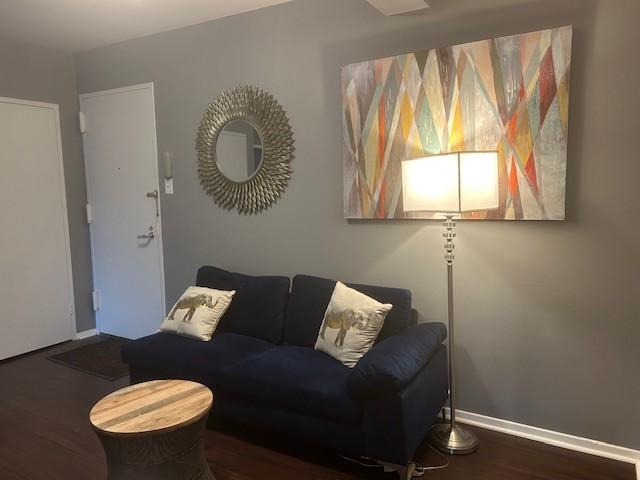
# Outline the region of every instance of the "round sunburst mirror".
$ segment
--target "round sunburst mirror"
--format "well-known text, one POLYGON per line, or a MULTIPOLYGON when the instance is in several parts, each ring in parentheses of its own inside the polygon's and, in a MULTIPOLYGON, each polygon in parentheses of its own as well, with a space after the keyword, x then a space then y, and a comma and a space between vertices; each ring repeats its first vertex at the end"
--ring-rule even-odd
POLYGON ((198 131, 196 146, 198 154, 198 172, 201 184, 206 193, 212 197, 216 204, 226 209, 237 209, 240 214, 255 214, 271 206, 281 196, 292 174, 291 163, 294 157, 294 145, 293 132, 285 110, 272 95, 259 88, 248 86, 241 86, 222 92, 209 105, 198 131))

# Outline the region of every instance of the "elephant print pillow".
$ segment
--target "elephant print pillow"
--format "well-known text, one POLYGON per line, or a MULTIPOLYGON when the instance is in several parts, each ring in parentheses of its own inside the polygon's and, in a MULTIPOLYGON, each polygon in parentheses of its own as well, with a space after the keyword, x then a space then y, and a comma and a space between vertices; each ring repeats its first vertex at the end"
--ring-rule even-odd
POLYGON ((357 363, 372 347, 384 323, 385 318, 393 306, 389 304, 383 304, 337 281, 330 301, 325 313, 315 346, 315 350, 321 351, 333 357, 348 367, 353 368, 357 363))
POLYGON ((176 334, 204 341, 209 341, 214 333, 221 318, 231 303, 235 291, 224 291, 201 287, 190 286, 173 307, 160 327, 160 331, 176 334))

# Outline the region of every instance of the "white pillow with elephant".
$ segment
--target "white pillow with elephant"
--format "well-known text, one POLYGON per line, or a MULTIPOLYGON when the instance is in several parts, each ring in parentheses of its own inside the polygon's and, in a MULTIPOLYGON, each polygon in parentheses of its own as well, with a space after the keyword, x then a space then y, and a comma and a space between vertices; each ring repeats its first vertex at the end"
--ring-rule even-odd
POLYGON ((333 357, 348 367, 353 368, 362 357, 371 349, 384 323, 385 318, 393 306, 389 304, 383 304, 354 289, 350 288, 338 281, 334 289, 332 296, 325 313, 315 346, 315 350, 321 351, 333 357))
POLYGON ((160 327, 160 331, 177 334, 204 341, 209 341, 214 333, 221 318, 228 308, 236 291, 224 291, 201 287, 190 286, 173 307, 160 327))

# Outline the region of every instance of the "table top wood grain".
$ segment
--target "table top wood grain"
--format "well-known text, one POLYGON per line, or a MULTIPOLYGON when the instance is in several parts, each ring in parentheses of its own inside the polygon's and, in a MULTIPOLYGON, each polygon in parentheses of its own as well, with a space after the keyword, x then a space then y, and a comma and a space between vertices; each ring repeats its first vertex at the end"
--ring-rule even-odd
POLYGON ((129 386, 108 395, 96 403, 90 413, 90 421, 95 428, 103 432, 114 434, 141 434, 153 432, 177 430, 198 420, 207 414, 213 402, 213 393, 205 386, 194 382, 183 380, 157 380, 129 386))

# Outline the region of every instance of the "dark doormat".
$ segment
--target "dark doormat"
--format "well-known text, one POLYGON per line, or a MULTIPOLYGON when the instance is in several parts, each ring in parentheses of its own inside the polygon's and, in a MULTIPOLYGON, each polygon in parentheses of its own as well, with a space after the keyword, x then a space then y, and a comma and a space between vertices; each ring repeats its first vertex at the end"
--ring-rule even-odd
POLYGON ((113 381, 125 376, 129 373, 128 365, 121 361, 120 347, 130 341, 119 337, 102 336, 101 340, 96 342, 81 346, 65 352, 48 357, 47 358, 54 362, 89 374, 113 381))

